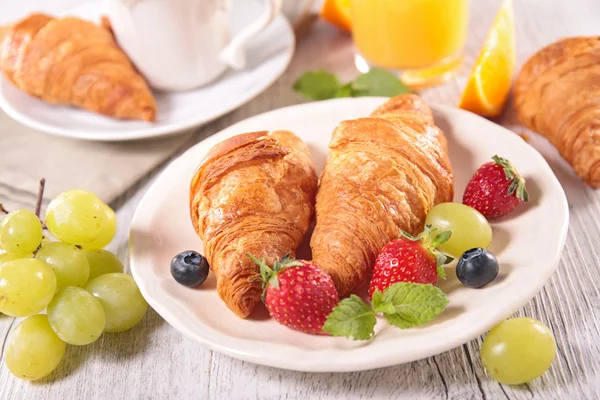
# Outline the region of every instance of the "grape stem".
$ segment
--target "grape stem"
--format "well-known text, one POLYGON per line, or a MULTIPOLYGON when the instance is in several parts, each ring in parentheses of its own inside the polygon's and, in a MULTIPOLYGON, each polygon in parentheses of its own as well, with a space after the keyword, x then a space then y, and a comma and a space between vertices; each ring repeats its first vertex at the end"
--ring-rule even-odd
POLYGON ((40 215, 41 207, 43 199, 43 195, 45 187, 45 178, 42 177, 40 180, 37 199, 35 207, 35 214, 39 219, 40 215))
POLYGON ((7 214, 9 213, 0 202, 0 213, 4 213, 7 214))

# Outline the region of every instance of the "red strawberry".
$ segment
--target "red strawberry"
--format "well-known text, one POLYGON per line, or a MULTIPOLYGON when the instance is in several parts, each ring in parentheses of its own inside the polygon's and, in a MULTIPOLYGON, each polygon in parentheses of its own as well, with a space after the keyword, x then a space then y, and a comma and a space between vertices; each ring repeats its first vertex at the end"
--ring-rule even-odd
POLYGON ((463 204, 467 205, 476 209, 488 219, 497 218, 508 214, 516 207, 523 202, 527 202, 529 198, 524 179, 509 160, 495 155, 492 162, 486 163, 479 168, 468 183, 463 198, 463 204))
POLYGON ((378 256, 375 263, 368 293, 370 298, 376 290, 383 291, 394 283, 403 282, 410 282, 424 284, 435 284, 439 276, 445 279, 445 273, 442 266, 453 260, 435 249, 451 237, 451 231, 437 233, 437 229, 432 229, 428 224, 419 236, 414 237, 402 231, 404 237, 390 242, 383 247, 378 256))
POLYGON ((260 266, 261 278, 263 282, 263 300, 272 317, 279 323, 290 328, 307 333, 325 335, 322 328, 328 316, 338 303, 338 293, 330 276, 316 265, 310 262, 291 258, 287 255, 281 260, 275 263, 273 268, 268 267, 265 262, 248 255, 254 261, 260 266))

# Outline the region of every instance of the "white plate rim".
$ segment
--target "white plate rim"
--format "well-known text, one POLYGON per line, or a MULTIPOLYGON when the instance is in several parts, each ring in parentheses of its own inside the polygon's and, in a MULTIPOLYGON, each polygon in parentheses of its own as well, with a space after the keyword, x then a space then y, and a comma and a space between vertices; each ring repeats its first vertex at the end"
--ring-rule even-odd
MULTIPOLYGON (((143 269, 143 257, 137 253, 133 244, 136 240, 134 228, 142 228, 146 224, 144 216, 152 209, 152 198, 161 192, 159 178, 155 180, 141 200, 134 214, 130 230, 130 266, 131 272, 139 287, 141 292, 153 309, 182 334, 208 348, 231 357, 256 364, 295 371, 308 372, 354 372, 386 367, 415 361, 436 355, 460 346, 478 337, 498 323, 516 312, 538 294, 557 268, 567 238, 569 217, 568 202, 562 186, 541 154, 531 146, 526 145, 527 151, 535 158, 541 167, 547 169, 548 175, 552 180, 552 185, 559 189, 562 215, 558 216, 563 227, 558 236, 558 246, 552 258, 552 267, 546 269, 529 291, 513 297, 508 301, 501 314, 488 313, 486 317, 476 319, 477 327, 464 334, 454 336, 447 341, 441 341, 433 344, 426 351, 416 352, 400 357, 390 355, 374 360, 361 360, 357 363, 341 364, 332 360, 328 363, 316 363, 300 358, 285 358, 267 353, 258 356, 227 346, 228 341, 238 341, 242 339, 221 339, 213 341, 190 329, 173 316, 176 310, 153 298, 150 288, 141 277, 143 269)), ((285 107, 254 116, 239 122, 221 131, 190 148, 170 164, 161 174, 165 174, 170 168, 174 170, 177 163, 198 146, 210 147, 228 137, 237 130, 237 126, 250 123, 255 119, 264 118, 277 112, 294 110, 299 111, 304 107, 313 107, 317 104, 352 101, 357 99, 334 99, 319 102, 307 103, 285 107)), ((451 113, 467 113, 473 118, 482 119, 491 124, 492 122, 469 112, 450 106, 432 103, 431 109, 442 114, 451 113)), ((506 136, 505 139, 523 147, 523 140, 509 130, 494 123, 506 136)), ((372 97, 361 98, 384 102, 388 98, 372 97)), ((213 330, 212 334, 223 335, 220 331, 213 330)), ((312 353, 299 351, 306 356, 312 353)), ((214 329, 206 326, 207 332, 214 329)))
MULTIPOLYGON (((155 127, 151 126, 145 128, 130 130, 114 130, 109 133, 105 132, 82 132, 75 128, 68 129, 41 122, 26 115, 17 110, 6 100, 3 87, 11 83, 0 73, 0 108, 11 118, 24 125, 42 132, 62 137, 93 141, 108 142, 141 140, 179 134, 188 129, 199 127, 233 111, 252 100, 266 90, 278 79, 282 76, 289 66, 295 51, 296 42, 293 30, 285 15, 279 14, 273 22, 282 23, 290 37, 290 44, 286 49, 285 60, 280 71, 265 78, 262 83, 252 90, 244 92, 242 96, 233 96, 237 100, 232 102, 220 112, 194 120, 188 120, 184 122, 155 127)), ((220 76, 215 82, 219 83, 220 76)))

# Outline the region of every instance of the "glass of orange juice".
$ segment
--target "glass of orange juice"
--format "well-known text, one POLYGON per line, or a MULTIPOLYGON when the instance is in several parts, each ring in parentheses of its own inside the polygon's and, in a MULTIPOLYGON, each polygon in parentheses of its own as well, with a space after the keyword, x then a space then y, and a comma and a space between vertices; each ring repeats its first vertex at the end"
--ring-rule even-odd
POLYGON ((350 5, 353 37, 357 50, 355 59, 358 69, 365 73, 369 68, 375 67, 398 71, 406 84, 413 87, 428 86, 443 81, 462 64, 462 55, 467 35, 468 26, 469 0, 350 0, 350 5))

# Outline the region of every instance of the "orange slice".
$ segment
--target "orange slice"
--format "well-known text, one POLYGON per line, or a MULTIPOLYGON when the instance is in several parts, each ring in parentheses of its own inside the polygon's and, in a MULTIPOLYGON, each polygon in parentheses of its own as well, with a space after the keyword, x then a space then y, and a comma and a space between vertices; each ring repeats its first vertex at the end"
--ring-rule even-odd
POLYGON ((502 113, 511 87, 515 66, 515 40, 514 17, 512 0, 505 0, 498 12, 464 90, 459 104, 460 108, 485 116, 497 116, 502 113))
POLYGON ((325 0, 325 1, 321 10, 320 15, 323 19, 336 26, 346 31, 351 31, 350 6, 350 0, 325 0))

